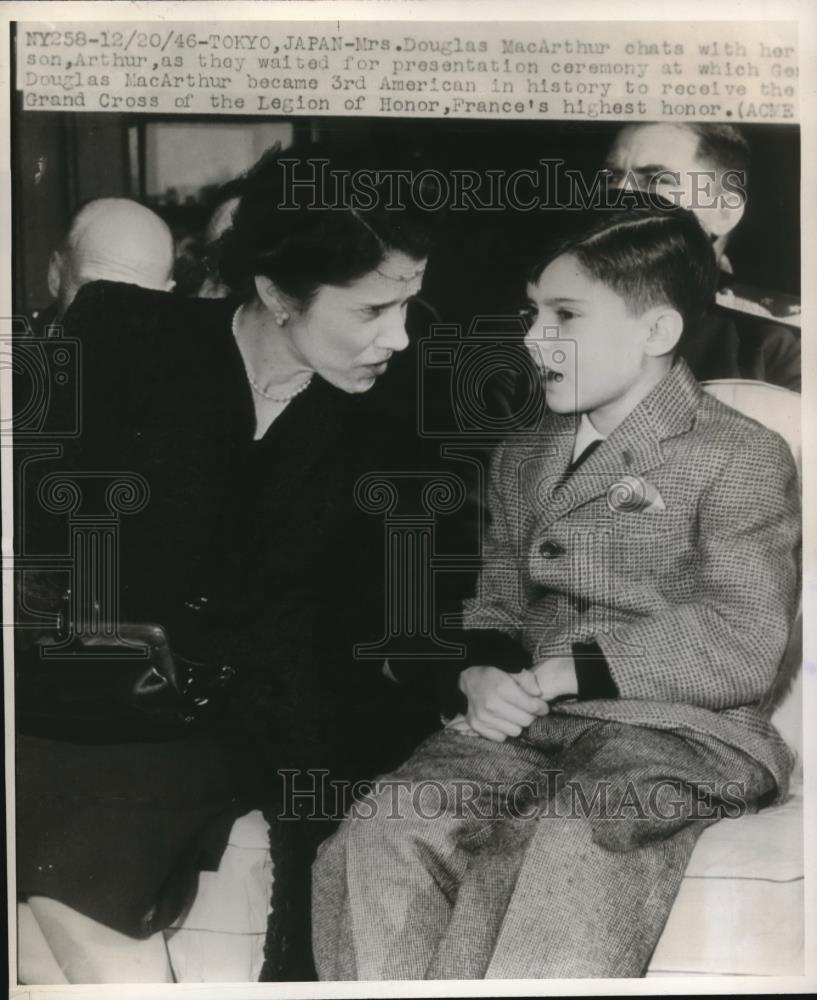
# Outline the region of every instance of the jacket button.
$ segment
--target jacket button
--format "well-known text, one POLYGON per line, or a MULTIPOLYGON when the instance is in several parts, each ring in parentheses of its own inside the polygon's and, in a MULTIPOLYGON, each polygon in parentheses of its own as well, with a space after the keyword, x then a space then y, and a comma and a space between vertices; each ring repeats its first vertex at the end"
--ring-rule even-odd
POLYGON ((541 544, 539 550, 541 555, 545 558, 554 558, 564 553, 565 550, 563 546, 556 542, 551 540, 547 540, 541 544))

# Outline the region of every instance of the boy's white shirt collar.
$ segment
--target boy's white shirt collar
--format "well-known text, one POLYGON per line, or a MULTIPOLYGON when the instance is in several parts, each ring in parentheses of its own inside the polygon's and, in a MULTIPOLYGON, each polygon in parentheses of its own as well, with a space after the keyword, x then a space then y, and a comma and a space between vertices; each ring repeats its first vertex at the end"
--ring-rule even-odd
POLYGON ((597 440, 602 441, 606 439, 606 436, 600 433, 593 425, 586 413, 582 413, 577 431, 572 454, 572 461, 575 461, 590 444, 597 440))

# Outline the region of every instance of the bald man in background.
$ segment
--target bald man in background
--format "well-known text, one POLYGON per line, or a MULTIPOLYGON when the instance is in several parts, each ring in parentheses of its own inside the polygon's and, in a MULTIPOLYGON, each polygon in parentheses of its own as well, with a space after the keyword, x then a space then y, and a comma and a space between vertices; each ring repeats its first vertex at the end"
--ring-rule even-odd
POLYGON ((77 212, 62 246, 51 254, 48 271, 48 288, 56 303, 49 321, 59 321, 83 284, 96 280, 107 280, 132 284, 155 290, 169 290, 173 287, 174 243, 170 229, 153 211, 134 201, 122 198, 102 198, 90 202, 77 212))

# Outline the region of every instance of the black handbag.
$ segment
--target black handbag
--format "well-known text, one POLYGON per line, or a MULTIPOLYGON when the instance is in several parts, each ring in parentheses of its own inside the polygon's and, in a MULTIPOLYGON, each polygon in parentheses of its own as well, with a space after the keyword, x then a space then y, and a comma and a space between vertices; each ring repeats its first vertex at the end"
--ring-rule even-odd
POLYGON ((237 671, 217 657, 205 658, 199 651, 191 657, 189 648, 200 650, 207 645, 200 639, 202 602, 186 603, 180 631, 186 638, 184 655, 173 646, 164 626, 145 623, 119 623, 114 635, 95 635, 66 628, 67 614, 61 614, 59 627, 39 634, 32 642, 18 641, 15 651, 15 706, 18 731, 26 735, 82 742, 130 742, 167 740, 191 735, 209 727, 224 709, 237 671))

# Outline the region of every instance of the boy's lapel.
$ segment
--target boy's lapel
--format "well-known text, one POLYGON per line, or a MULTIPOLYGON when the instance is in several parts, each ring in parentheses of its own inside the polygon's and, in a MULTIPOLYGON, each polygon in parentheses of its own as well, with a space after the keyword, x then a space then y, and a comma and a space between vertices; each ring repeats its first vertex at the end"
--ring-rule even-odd
POLYGON ((639 477, 660 466, 663 461, 663 452, 660 439, 649 426, 643 426, 639 420, 639 425, 625 429, 623 424, 561 485, 557 484, 547 521, 552 523, 591 500, 606 493, 617 482, 627 475, 639 477))
POLYGON ((571 459, 579 419, 573 414, 563 415, 548 413, 540 431, 520 456, 519 473, 523 502, 537 511, 540 516, 547 516, 554 491, 571 459))
POLYGON ((589 501, 604 494, 623 476, 643 477, 663 463, 662 441, 686 432, 692 427, 702 391, 685 362, 679 359, 663 380, 565 482, 563 476, 571 457, 573 437, 566 452, 560 449, 557 463, 546 472, 540 487, 540 497, 547 501, 538 508, 542 511, 541 526, 547 526, 589 501))

